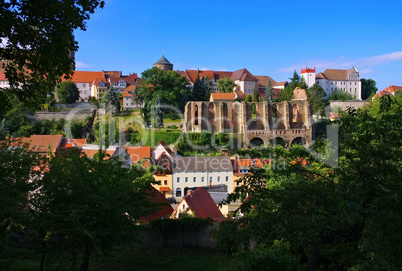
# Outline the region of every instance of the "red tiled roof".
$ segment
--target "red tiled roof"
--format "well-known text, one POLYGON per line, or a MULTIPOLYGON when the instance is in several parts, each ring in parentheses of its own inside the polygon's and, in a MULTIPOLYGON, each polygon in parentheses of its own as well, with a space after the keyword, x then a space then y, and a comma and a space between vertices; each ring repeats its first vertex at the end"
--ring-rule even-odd
POLYGON ((218 101, 222 100, 229 101, 234 101, 235 97, 235 93, 211 93, 211 101, 218 101))
POLYGON ((214 72, 211 70, 185 70, 186 74, 187 73, 191 83, 194 84, 194 83, 196 79, 198 73, 200 79, 203 77, 207 77, 210 79, 214 79, 214 72))
POLYGON ((73 74, 71 79, 69 79, 75 83, 87 83, 91 84, 96 78, 104 78, 104 76, 103 72, 85 71, 74 71, 74 74, 73 74))
POLYGON ((214 77, 216 81, 220 79, 226 78, 230 78, 233 72, 223 71, 214 71, 214 77))
MULTIPOLYGON (((128 147, 125 147, 125 148, 133 163, 134 164, 138 163, 142 159, 151 157, 151 151, 150 146, 132 146, 128 147)), ((146 160, 143 164, 143 167, 149 167, 150 162, 148 161, 150 160, 146 160)))
POLYGON ((5 73, 4 72, 0 72, 0 81, 7 81, 9 80, 5 77, 5 73))
POLYGON ((222 218, 223 216, 221 212, 217 206, 208 192, 204 188, 200 187, 191 193, 193 194, 185 196, 182 200, 186 202, 188 206, 194 213, 196 217, 203 218, 209 218, 207 217, 216 218, 222 218))
POLYGON ((87 139, 68 139, 63 141, 61 145, 62 148, 67 148, 81 146, 85 145, 87 143, 86 140, 87 139))
POLYGON ((22 141, 30 143, 28 149, 34 152, 46 153, 50 150, 52 153, 55 153, 57 149, 61 147, 63 139, 63 135, 32 135, 28 138, 24 138, 22 141))
POLYGON ((243 99, 247 98, 246 97, 246 96, 242 91, 236 90, 238 91, 234 91, 234 92, 238 98, 243 99))
POLYGON ((245 68, 238 70, 232 73, 231 78, 232 80, 249 81, 258 81, 258 79, 251 74, 251 73, 245 68))
POLYGON ((158 191, 154 188, 152 188, 151 195, 146 196, 153 201, 151 202, 156 203, 161 205, 161 209, 160 209, 153 214, 149 215, 145 217, 141 218, 141 221, 146 222, 150 221, 151 219, 155 219, 162 218, 169 215, 173 212, 173 209, 166 198, 163 195, 163 194, 158 191), (153 193, 154 197, 151 197, 153 193))
POLYGON ((131 94, 135 87, 135 85, 131 85, 129 86, 123 90, 123 97, 131 97, 131 94))
POLYGON ((111 84, 104 78, 95 78, 92 84, 95 85, 100 85, 98 84, 102 81, 104 82, 106 86, 108 86, 111 84))
POLYGON ((136 84, 138 82, 139 78, 137 74, 135 73, 132 74, 127 76, 121 76, 122 79, 126 82, 130 84, 136 84))
MULTIPOLYGON (((171 174, 172 172, 172 164, 171 160, 167 157, 166 153, 161 153, 161 154, 156 160, 154 164, 156 165, 154 166, 158 166, 163 168, 162 173, 165 174, 171 174)), ((157 169, 158 172, 161 173, 160 170, 161 169, 157 169)))
MULTIPOLYGON (((86 154, 86 156, 90 158, 94 156, 98 151, 99 150, 91 149, 82 149, 81 151, 86 154)), ((108 155, 109 155, 109 157, 105 157, 105 160, 107 160, 117 151, 115 150, 105 150, 107 151, 103 151, 108 155)))

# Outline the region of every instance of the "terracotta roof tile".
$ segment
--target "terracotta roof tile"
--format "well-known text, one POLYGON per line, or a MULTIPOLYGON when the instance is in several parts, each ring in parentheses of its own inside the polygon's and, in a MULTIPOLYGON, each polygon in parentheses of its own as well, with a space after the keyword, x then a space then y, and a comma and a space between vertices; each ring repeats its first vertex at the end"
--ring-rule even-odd
MULTIPOLYGON (((127 146, 125 148, 133 163, 134 164, 138 163, 141 160, 145 158, 150 158, 151 156, 151 150, 150 146, 127 146)), ((150 164, 149 159, 145 161, 143 165, 145 167, 149 167, 150 164)))
POLYGON ((223 71, 214 71, 214 75, 215 81, 220 80, 218 79, 229 78, 231 77, 233 72, 223 71))
POLYGON ((5 77, 5 73, 4 72, 0 72, 0 81, 7 81, 9 80, 5 77))
POLYGON ((197 74, 199 75, 200 79, 204 77, 208 77, 210 79, 214 79, 214 72, 211 70, 185 70, 186 74, 187 73, 191 83, 194 84, 195 80, 196 80, 197 74))
POLYGON ((325 77, 329 80, 337 80, 341 81, 346 80, 351 70, 352 69, 347 70, 333 69, 328 69, 323 72, 323 73, 325 77))
POLYGON ((246 81, 258 81, 258 79, 251 74, 246 68, 245 68, 238 70, 232 73, 231 78, 231 79, 237 81, 235 80, 246 81))
POLYGON ((161 208, 153 214, 145 217, 141 218, 141 221, 146 222, 147 222, 152 219, 157 219, 162 218, 169 215, 173 212, 173 209, 166 198, 163 195, 163 194, 158 191, 154 188, 150 188, 152 189, 150 192, 151 195, 147 195, 148 198, 152 200, 153 203, 160 204, 161 208))
POLYGON ((229 101, 234 101, 235 97, 235 93, 211 93, 211 101, 222 101, 220 100, 229 101))
POLYGON ((104 76, 103 72, 85 71, 74 71, 74 74, 73 74, 71 79, 69 79, 75 83, 87 83, 91 84, 97 78, 104 78, 104 76))
POLYGON ((29 149, 33 151, 34 152, 45 153, 49 151, 49 150, 54 153, 55 153, 57 149, 61 147, 63 140, 63 135, 32 135, 28 138, 26 138, 22 141, 29 142, 29 149))

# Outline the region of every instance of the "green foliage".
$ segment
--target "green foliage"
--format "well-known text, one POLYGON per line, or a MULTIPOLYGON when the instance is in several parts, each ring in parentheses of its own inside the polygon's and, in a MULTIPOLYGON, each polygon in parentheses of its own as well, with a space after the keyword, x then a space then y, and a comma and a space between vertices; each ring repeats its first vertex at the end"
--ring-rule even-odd
POLYGON ((155 103, 154 110, 154 116, 156 120, 156 128, 160 129, 164 127, 163 123, 163 119, 164 111, 162 107, 162 100, 160 96, 157 96, 155 103))
MULTIPOLYGON (((339 127, 339 155, 337 160, 338 166, 332 167, 315 158, 301 146, 296 146, 289 149, 280 148, 259 150, 251 150, 255 156, 270 158, 271 162, 267 168, 254 170, 252 175, 244 178, 245 185, 235 189, 235 193, 229 196, 228 200, 238 199, 245 195, 251 195, 242 205, 242 210, 247 213, 239 222, 243 227, 246 236, 257 242, 257 252, 244 252, 244 257, 250 257, 250 265, 262 259, 272 259, 272 246, 278 238, 287 248, 284 253, 291 262, 300 262, 300 268, 290 270, 299 270, 306 267, 310 270, 396 270, 401 266, 402 238, 399 227, 402 222, 402 205, 400 177, 402 173, 402 139, 400 135, 402 104, 400 99, 388 97, 380 101, 379 110, 374 113, 364 110, 358 112, 351 110, 336 123, 339 127)), ((289 270, 286 262, 278 262, 274 270, 289 270)), ((336 151, 330 148, 327 152, 336 151)))
POLYGON ((259 101, 258 96, 258 92, 256 88, 253 89, 252 101, 254 102, 258 102, 259 101))
POLYGON ((304 89, 307 90, 308 86, 304 78, 305 77, 301 77, 299 81, 298 86, 300 89, 304 89))
POLYGON ((141 89, 141 85, 138 83, 136 83, 134 89, 132 93, 132 98, 131 96, 132 102, 132 103, 136 105, 137 107, 137 108, 141 106, 144 101, 144 99, 143 97, 140 93, 141 89))
POLYGON ((213 233, 214 238, 217 242, 217 250, 222 252, 229 253, 234 253, 240 251, 242 243, 241 233, 240 228, 236 220, 228 220, 220 222, 218 227, 213 233))
POLYGON ((264 95, 263 99, 265 99, 263 100, 269 103, 272 103, 274 100, 274 94, 271 80, 269 79, 264 95))
POLYGON ((308 96, 308 101, 312 109, 312 113, 315 114, 319 114, 323 116, 325 113, 325 107, 329 105, 329 101, 325 99, 326 95, 325 91, 324 90, 320 85, 316 84, 314 84, 314 85, 306 90, 307 98, 308 96))
POLYGON ((353 99, 352 95, 348 93, 341 90, 337 89, 330 95, 329 100, 340 100, 342 101, 351 100, 353 99))
POLYGON ((71 104, 76 102, 79 98, 79 90, 75 83, 69 80, 67 80, 59 84, 56 90, 56 94, 57 98, 60 103, 66 103, 71 104))
POLYGON ((193 86, 191 89, 190 94, 190 100, 193 101, 205 101, 206 97, 206 89, 201 85, 201 81, 199 75, 199 73, 197 73, 197 76, 193 86))
POLYGON ((279 92, 278 97, 276 100, 276 102, 288 101, 292 101, 291 100, 293 96, 293 92, 294 88, 293 89, 289 86, 279 92))
POLYGON ((245 99, 245 101, 246 103, 251 102, 252 102, 252 98, 250 94, 248 94, 245 99))
POLYGON ((120 111, 120 104, 119 99, 116 93, 113 88, 114 87, 110 87, 102 98, 101 103, 102 104, 104 105, 107 112, 112 112, 114 113, 120 111))
POLYGON ((47 96, 52 95, 57 84, 63 76, 71 74, 74 68, 74 59, 70 57, 71 51, 76 51, 78 47, 73 34, 76 29, 86 30, 86 22, 98 7, 103 8, 105 2, 100 0, 72 1, 29 1, 18 0, 14 1, 2 1, 0 13, 0 24, 3 28, 0 32, 0 39, 3 44, 0 48, 0 59, 5 61, 5 73, 11 88, 0 91, 0 108, 12 107, 9 98, 10 93, 16 94, 18 98, 28 106, 37 108, 46 103, 47 96))
POLYGON ((295 70, 292 77, 288 79, 292 80, 291 81, 288 86, 292 91, 297 87, 299 86, 300 77, 297 73, 296 70, 295 70))
POLYGON ((28 227, 34 230, 32 238, 36 239, 38 243, 43 244, 41 252, 46 252, 46 247, 50 245, 55 248, 52 244, 54 237, 58 238, 58 247, 64 251, 82 257, 81 270, 88 270, 89 260, 93 254, 107 251, 116 245, 138 240, 139 236, 135 223, 139 222, 141 217, 147 216, 156 210, 147 195, 151 188, 152 175, 139 168, 125 168, 119 160, 107 159, 101 151, 92 159, 88 158, 77 149, 73 149, 58 154, 50 159, 48 163, 49 170, 35 184, 39 192, 32 194, 29 205, 31 222, 28 227))
POLYGON ((0 140, 4 140, 5 138, 9 132, 9 127, 6 119, 4 117, 0 124, 0 140))
POLYGON ((174 231, 186 229, 194 230, 204 226, 212 224, 212 220, 210 219, 199 218, 195 217, 184 216, 178 219, 154 219, 150 221, 148 225, 152 229, 158 230, 166 234, 171 234, 172 231, 174 231))
POLYGON ((376 82, 372 79, 366 79, 363 78, 359 81, 361 81, 361 97, 364 101, 365 100, 373 96, 378 90, 378 88, 376 86, 376 82))
MULTIPOLYGON (((143 96, 144 102, 144 107, 141 111, 143 115, 144 120, 148 125, 150 122, 151 109, 155 104, 157 96, 160 96, 164 104, 162 105, 171 106, 183 112, 185 104, 188 100, 188 95, 187 82, 186 78, 180 75, 175 71, 168 71, 166 72, 158 68, 154 67, 151 69, 145 70, 142 74, 142 83, 139 95, 143 96)), ((170 111, 174 109, 169 109, 170 111)))
POLYGON ((152 148, 161 141, 164 141, 167 145, 174 144, 182 135, 182 133, 178 131, 176 132, 157 131, 153 130, 147 130, 143 129, 141 133, 141 145, 146 146, 151 146, 152 148))
POLYGON ((235 85, 235 82, 231 79, 227 77, 217 80, 218 92, 221 93, 233 93, 235 85))
POLYGON ((119 128, 118 126, 115 118, 110 116, 111 115, 106 115, 100 119, 96 122, 94 123, 94 127, 95 143, 102 145, 109 146, 114 144, 119 141, 119 128))

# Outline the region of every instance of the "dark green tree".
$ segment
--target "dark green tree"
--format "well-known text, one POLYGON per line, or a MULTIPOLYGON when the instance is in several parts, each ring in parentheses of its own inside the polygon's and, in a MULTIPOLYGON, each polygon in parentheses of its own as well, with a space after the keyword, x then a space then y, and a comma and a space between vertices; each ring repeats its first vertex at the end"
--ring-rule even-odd
POLYGON ((210 95, 213 91, 213 88, 212 83, 209 77, 202 77, 201 80, 201 86, 204 90, 205 96, 203 100, 204 101, 209 101, 210 97, 210 95))
POLYGON ((295 70, 292 77, 288 79, 292 80, 291 81, 288 86, 292 91, 298 86, 299 86, 300 77, 297 73, 296 70, 295 70))
POLYGON ((298 86, 299 88, 307 90, 308 86, 304 78, 305 77, 301 77, 299 81, 298 86))
POLYGON ((258 102, 259 100, 258 96, 258 92, 256 88, 253 89, 252 101, 254 102, 258 102))
POLYGON ((274 93, 271 80, 269 78, 268 82, 264 95, 264 101, 269 102, 267 103, 272 103, 274 100, 274 93))
POLYGON ((353 99, 352 95, 348 93, 341 90, 337 89, 330 95, 329 100, 340 100, 342 101, 351 100, 353 99))
POLYGON ((245 101, 246 103, 251 102, 252 102, 252 98, 250 94, 248 94, 245 99, 245 101))
POLYGON ((293 95, 293 90, 290 86, 287 87, 280 91, 276 100, 278 102, 286 101, 290 101, 292 99, 293 95))
POLYGON ((364 101, 365 100, 373 96, 378 90, 378 88, 376 86, 376 82, 372 79, 366 79, 363 78, 359 81, 361 81, 361 97, 364 101))
POLYGON ((10 129, 9 128, 7 121, 4 117, 2 121, 0 124, 0 140, 4 140, 7 135, 8 134, 10 129))
POLYGON ((116 93, 112 87, 110 87, 102 98, 101 103, 105 105, 105 108, 107 111, 116 112, 120 111, 120 104, 119 99, 116 93))
POLYGON ((325 91, 324 90, 320 85, 316 84, 315 83, 312 87, 308 88, 306 92, 308 99, 308 101, 312 109, 312 113, 315 114, 319 114, 323 116, 325 113, 325 107, 329 105, 329 103, 327 99, 325 99, 326 95, 325 91))
POLYGON ((71 104, 76 102, 79 98, 79 90, 75 83, 69 80, 67 80, 59 84, 56 90, 56 94, 57 98, 60 103, 66 103, 71 104))
POLYGON ((206 90, 202 84, 198 73, 194 83, 194 84, 190 91, 190 100, 195 101, 204 101, 206 96, 206 90))
POLYGON ((142 95, 140 95, 141 87, 142 86, 138 83, 136 83, 132 93, 131 96, 132 94, 131 100, 132 98, 132 103, 136 105, 137 108, 141 106, 143 104, 144 100, 142 95))
POLYGON ((139 168, 127 168, 118 160, 108 158, 100 151, 91 159, 82 154, 77 148, 68 151, 60 152, 49 160, 47 172, 35 184, 38 189, 36 193, 32 194, 29 206, 32 220, 31 228, 35 229, 35 233, 39 243, 44 243, 44 249, 56 236, 59 242, 58 246, 50 246, 56 249, 60 246, 64 251, 81 257, 81 271, 88 271, 90 258, 95 254, 106 252, 116 245, 120 245, 135 240, 140 240, 136 223, 140 222, 140 218, 153 213, 156 209, 148 197, 151 187, 152 175, 139 168))
POLYGON ((154 109, 154 113, 156 121, 156 128, 160 129, 164 127, 163 122, 164 111, 162 107, 162 100, 160 96, 159 95, 156 99, 154 109))
POLYGON ((231 79, 227 77, 217 80, 218 90, 219 93, 233 93, 234 87, 236 86, 235 82, 231 79))
POLYGON ((104 1, 98 0, 83 0, 61 1, 55 0, 43 1, 16 0, 14 1, 2 1, 0 11, 0 39, 2 43, 0 50, 0 59, 6 75, 12 89, 5 89, 0 92, 0 108, 10 107, 10 93, 14 94, 29 107, 39 107, 45 103, 48 95, 52 96, 58 82, 66 75, 70 75, 74 69, 74 60, 70 54, 78 49, 78 45, 74 38, 73 32, 77 29, 86 30, 86 22, 98 7, 104 8, 104 1))

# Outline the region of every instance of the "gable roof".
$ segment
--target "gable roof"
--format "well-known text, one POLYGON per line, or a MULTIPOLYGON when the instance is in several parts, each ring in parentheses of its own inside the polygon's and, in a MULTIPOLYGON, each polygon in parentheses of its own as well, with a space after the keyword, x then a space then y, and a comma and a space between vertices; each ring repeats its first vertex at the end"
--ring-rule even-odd
POLYGON ((86 144, 86 139, 68 139, 63 141, 61 145, 62 148, 66 148, 82 146, 86 144))
POLYGON ((227 156, 198 156, 194 157, 175 157, 173 164, 173 172, 189 172, 194 171, 192 172, 201 171, 232 171, 233 169, 230 158, 227 156))
MULTIPOLYGON (((223 216, 221 212, 217 206, 208 192, 204 188, 200 187, 194 191, 189 195, 185 196, 180 203, 185 201, 190 209, 193 211, 195 216, 201 218, 209 218, 207 217, 216 218, 222 218, 223 216)), ((180 206, 179 204, 174 211, 180 206)))
POLYGON ((100 82, 104 82, 106 86, 108 86, 111 84, 104 78, 95 78, 92 84, 95 85, 97 85, 98 86, 100 82))
POLYGON ((229 101, 234 101, 236 96, 235 93, 211 93, 211 97, 210 100, 213 101, 222 101, 220 100, 229 101))
POLYGON ((141 221, 146 222, 147 222, 152 219, 156 219, 166 217, 164 216, 170 215, 173 211, 173 209, 169 203, 169 201, 163 196, 164 195, 155 189, 154 187, 149 188, 153 190, 149 191, 151 195, 147 195, 147 196, 153 203, 157 203, 163 207, 158 210, 153 214, 141 218, 141 221))
POLYGON ((74 72, 71 79, 69 79, 75 83, 89 83, 89 84, 93 83, 96 78, 104 78, 104 74, 103 72, 87 71, 74 71, 74 72))
MULTIPOLYGON (((129 156, 133 163, 134 164, 138 163, 141 160, 145 158, 149 158, 151 157, 151 151, 150 146, 126 146, 125 148, 129 156)), ((149 159, 148 159, 143 163, 143 167, 149 167, 150 164, 149 159)))
POLYGON ((323 72, 323 74, 327 80, 337 80, 342 81, 346 80, 351 70, 351 69, 346 70, 336 69, 328 69, 323 72))
POLYGON ((323 73, 321 72, 316 75, 316 79, 327 79, 323 73))
POLYGON ((235 80, 246 81, 258 81, 258 79, 251 74, 246 68, 245 68, 238 70, 232 73, 231 78, 232 80, 237 81, 235 80))
POLYGON ((173 153, 172 151, 164 141, 160 141, 153 149, 152 152, 154 152, 154 150, 158 147, 156 146, 160 145, 168 152, 171 157, 173 157, 173 153))
POLYGON ((214 72, 211 70, 185 70, 185 72, 188 76, 189 81, 193 84, 195 83, 198 74, 200 79, 204 77, 208 77, 210 79, 214 79, 214 72))
POLYGON ((131 97, 131 92, 134 91, 135 85, 131 85, 127 87, 123 90, 123 97, 131 97))
POLYGON ((163 173, 164 174, 171 174, 172 172, 172 164, 171 160, 167 157, 166 153, 162 153, 156 160, 154 164, 156 166, 162 167, 163 169, 161 173, 161 169, 157 169, 157 174, 163 173))
POLYGON ((234 92, 237 98, 238 97, 240 99, 245 99, 246 97, 246 96, 242 91, 238 90, 234 91, 234 92))
POLYGON ((24 138, 23 141, 28 142, 29 146, 28 149, 34 152, 47 153, 49 150, 54 153, 58 150, 57 149, 61 147, 63 140, 63 135, 32 135, 28 138, 24 138))

